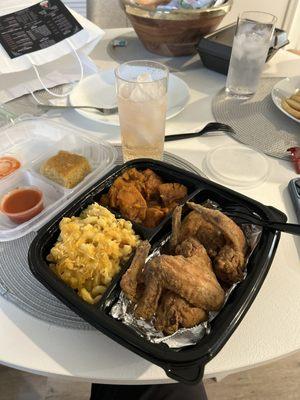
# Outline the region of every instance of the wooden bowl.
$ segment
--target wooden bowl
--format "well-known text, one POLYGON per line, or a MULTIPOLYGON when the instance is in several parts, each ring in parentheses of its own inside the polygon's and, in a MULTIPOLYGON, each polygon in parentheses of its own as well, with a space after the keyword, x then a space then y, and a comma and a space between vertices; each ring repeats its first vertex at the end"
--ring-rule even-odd
POLYGON ((155 9, 139 5, 133 0, 120 0, 121 5, 129 19, 137 35, 147 50, 154 53, 166 56, 184 56, 196 53, 196 47, 201 37, 215 30, 226 14, 230 11, 232 4, 232 0, 227 0, 222 6, 203 9, 180 9, 169 11, 155 9))

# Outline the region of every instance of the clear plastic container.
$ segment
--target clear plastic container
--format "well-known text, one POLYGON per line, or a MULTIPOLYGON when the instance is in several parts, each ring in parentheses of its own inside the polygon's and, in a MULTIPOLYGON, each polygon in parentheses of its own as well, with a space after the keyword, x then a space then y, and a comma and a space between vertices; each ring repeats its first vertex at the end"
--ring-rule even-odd
POLYGON ((29 220, 20 224, 15 224, 5 213, 0 213, 0 242, 13 240, 21 237, 32 231, 36 231, 81 193, 98 180, 111 168, 117 157, 117 153, 113 146, 97 137, 94 133, 64 125, 45 118, 26 118, 0 131, 0 156, 11 156, 20 161, 21 167, 14 172, 0 180, 0 201, 8 193, 18 188, 32 186, 38 188, 43 194, 44 209, 40 213, 29 220), (40 170, 41 164, 61 150, 64 150, 84 156, 89 161, 92 171, 77 185, 72 189, 67 189, 41 175, 40 170))
POLYGON ((269 164, 267 158, 261 153, 247 146, 237 144, 231 145, 220 146, 209 152, 207 154, 203 164, 204 171, 209 177, 224 185, 236 186, 243 188, 251 188, 259 186, 265 182, 269 174, 269 164))

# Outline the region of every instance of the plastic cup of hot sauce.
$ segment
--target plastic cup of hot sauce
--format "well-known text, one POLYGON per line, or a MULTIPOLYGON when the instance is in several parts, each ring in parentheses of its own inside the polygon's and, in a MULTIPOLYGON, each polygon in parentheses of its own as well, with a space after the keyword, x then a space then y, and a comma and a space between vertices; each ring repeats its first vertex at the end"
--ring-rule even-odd
POLYGON ((1 212, 7 216, 10 220, 18 224, 25 222, 31 219, 41 212, 44 208, 43 201, 43 193, 37 188, 33 186, 26 187, 20 187, 9 192, 3 197, 1 202, 0 207, 1 212))

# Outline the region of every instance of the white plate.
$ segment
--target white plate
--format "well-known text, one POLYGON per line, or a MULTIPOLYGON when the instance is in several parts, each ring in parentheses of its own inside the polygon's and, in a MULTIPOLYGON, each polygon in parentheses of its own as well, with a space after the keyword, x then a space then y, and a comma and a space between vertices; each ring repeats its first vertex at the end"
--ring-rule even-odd
MULTIPOLYGON (((71 105, 91 105, 101 107, 111 107, 115 106, 117 102, 115 88, 115 78, 113 69, 100 71, 98 74, 91 75, 82 80, 74 89, 70 95, 69 99, 71 105)), ((168 98, 167 120, 180 113, 186 106, 189 100, 189 88, 185 82, 181 79, 172 74, 169 75, 168 98)), ((80 114, 88 118, 111 125, 119 126, 119 119, 118 114, 116 114, 105 116, 96 111, 81 109, 76 109, 80 114)))
POLYGON ((272 99, 275 104, 282 112, 295 121, 299 123, 300 123, 300 120, 294 117, 283 109, 281 105, 281 102, 283 98, 285 98, 289 97, 295 93, 297 89, 300 90, 300 76, 295 76, 293 77, 284 79, 275 84, 273 88, 271 93, 272 99))

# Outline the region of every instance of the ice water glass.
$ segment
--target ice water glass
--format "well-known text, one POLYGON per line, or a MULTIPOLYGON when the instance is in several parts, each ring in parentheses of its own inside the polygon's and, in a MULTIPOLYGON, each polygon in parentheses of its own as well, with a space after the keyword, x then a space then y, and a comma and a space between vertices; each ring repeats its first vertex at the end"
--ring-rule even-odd
POLYGON ((254 12, 248 11, 242 13, 238 19, 232 50, 228 74, 226 84, 226 91, 228 95, 244 99, 250 97, 256 92, 261 74, 263 68, 267 57, 272 37, 274 32, 276 17, 270 14, 262 12, 254 12))
POLYGON ((169 73, 168 68, 161 64, 156 62, 140 60, 136 60, 122 64, 115 70, 119 116, 121 133, 123 157, 125 161, 138 158, 148 158, 161 160, 163 155, 167 102, 168 77, 169 73))

